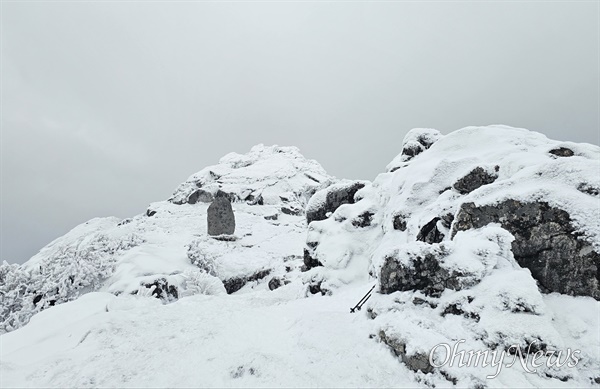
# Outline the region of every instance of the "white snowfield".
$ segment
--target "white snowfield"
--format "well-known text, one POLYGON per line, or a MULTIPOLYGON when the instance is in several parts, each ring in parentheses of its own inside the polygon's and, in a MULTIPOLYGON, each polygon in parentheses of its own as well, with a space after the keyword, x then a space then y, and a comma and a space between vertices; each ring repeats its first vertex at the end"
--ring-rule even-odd
POLYGON ((432 146, 412 158, 399 154, 383 173, 356 194, 356 203, 340 205, 327 219, 306 225, 305 215, 294 210, 324 206, 327 192, 340 181, 328 175, 317 162, 306 160, 295 147, 255 146, 247 155, 228 154, 215 166, 207 167, 178 187, 169 201, 152 203, 149 212, 129 219, 101 218, 90 220, 48 245, 23 266, 3 264, 0 268, 0 334, 0 388, 27 387, 431 387, 600 387, 600 303, 593 298, 541 293, 529 270, 518 266, 511 252, 512 235, 497 224, 458 233, 432 245, 415 240, 421 226, 439 214, 456 212, 462 203, 492 204, 507 198, 528 201, 542 200, 567 211, 582 238, 600 249, 600 197, 575 189, 584 181, 591 189, 600 188, 600 146, 553 141, 535 132, 502 126, 468 127, 445 136, 434 130, 415 129, 408 134, 402 147, 420 148, 418 138, 425 139, 432 146), (527 373, 518 361, 511 367, 446 366, 431 373, 411 370, 381 339, 381 333, 404 344, 407 356, 426 355, 437 345, 461 342, 461 349, 474 351, 540 342, 549 350, 578 350, 578 364, 572 367, 542 367, 527 373), (445 290, 438 299, 413 291, 380 294, 377 287, 363 308, 352 315, 349 310, 375 284, 385 258, 391 253, 403 260, 435 249, 447 253, 441 266, 469 275, 462 290, 445 290), (207 203, 186 201, 199 188, 215 195, 219 189, 238 198, 232 204, 236 219, 235 240, 217 240, 207 235, 207 203), (499 165, 497 181, 462 196, 447 188, 478 165, 493 172, 499 165), (319 242, 314 251, 323 265, 304 271, 302 254, 307 242, 319 242), (406 217, 405 231, 392 229, 392 219, 400 210, 406 217), (568 147, 576 154, 565 159, 547 154, 556 147, 568 147), (367 212, 373 219, 360 228, 352 223, 367 212), (174 296, 166 286, 157 299, 157 279, 177 290, 174 296), (238 279, 246 283, 230 295, 225 289, 238 279), (445 314, 445 308, 458 305, 465 314, 445 314), (283 285, 272 291, 267 284, 276 277, 283 285), (317 284, 323 294, 311 290, 317 284))

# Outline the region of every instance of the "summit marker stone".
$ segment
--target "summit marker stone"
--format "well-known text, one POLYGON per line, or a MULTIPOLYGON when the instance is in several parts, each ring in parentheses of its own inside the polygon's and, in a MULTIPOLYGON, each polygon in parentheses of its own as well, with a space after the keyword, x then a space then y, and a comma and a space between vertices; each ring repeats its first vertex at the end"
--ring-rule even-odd
POLYGON ((226 197, 217 196, 208 208, 207 215, 207 220, 208 234, 212 236, 223 235, 230 235, 234 233, 235 229, 235 218, 231 204, 226 197))

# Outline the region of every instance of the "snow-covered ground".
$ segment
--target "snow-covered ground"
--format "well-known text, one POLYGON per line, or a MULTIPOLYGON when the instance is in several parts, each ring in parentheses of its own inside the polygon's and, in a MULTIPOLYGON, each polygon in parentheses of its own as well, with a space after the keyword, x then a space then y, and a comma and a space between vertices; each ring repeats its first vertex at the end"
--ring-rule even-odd
POLYGON ((157 300, 135 296, 119 297, 106 293, 90 293, 75 301, 43 311, 22 329, 2 336, 2 386, 59 387, 234 387, 241 386, 264 387, 382 387, 415 385, 408 370, 398 362, 385 346, 368 338, 374 324, 362 315, 350 315, 348 308, 358 300, 364 292, 361 288, 352 288, 332 297, 318 296, 303 298, 301 285, 291 284, 273 291, 263 290, 224 297, 218 296, 195 295, 164 306, 157 300))
POLYGON ((542 200, 568 211, 588 253, 600 246, 600 200, 596 192, 600 186, 600 150, 599 146, 552 141, 537 133, 505 127, 471 128, 443 136, 434 130, 412 130, 405 139, 402 152, 373 183, 363 182, 352 203, 337 206, 323 219, 307 224, 304 210, 328 206, 328 195, 353 183, 329 177, 318 163, 304 159, 295 147, 255 146, 247 155, 230 154, 181 183, 169 200, 150 204, 146 213, 129 219, 101 218, 90 220, 48 245, 23 266, 3 264, 0 268, 1 327, 0 346, 0 387, 452 387, 591 387, 600 385, 600 303, 592 297, 541 292, 529 269, 520 268, 510 248, 515 237, 496 223, 450 234, 455 225, 436 224, 442 237, 431 243, 418 236, 424 225, 437 216, 456 215, 463 203, 494 204, 507 198, 528 201, 542 200), (408 366, 440 343, 453 344, 460 340, 472 351, 541 342, 547 350, 579 349, 581 361, 574 368, 542 368, 532 374, 516 363, 491 380, 495 367, 447 366, 429 373, 408 366), (434 256, 443 270, 458 275, 457 284, 431 295, 424 289, 386 291, 381 272, 391 258, 407 268, 426 255, 434 256), (230 196, 236 220, 235 236, 217 240, 207 235, 207 210, 210 199, 220 193, 230 196), (458 180, 478 166, 495 180, 464 194, 453 187, 458 180), (352 314, 349 309, 374 285, 375 291, 362 310, 352 314), (563 146, 576 153, 562 158, 547 152, 563 146), (308 269, 305 255, 312 256, 322 265, 308 269), (273 280, 282 286, 270 291, 273 280))

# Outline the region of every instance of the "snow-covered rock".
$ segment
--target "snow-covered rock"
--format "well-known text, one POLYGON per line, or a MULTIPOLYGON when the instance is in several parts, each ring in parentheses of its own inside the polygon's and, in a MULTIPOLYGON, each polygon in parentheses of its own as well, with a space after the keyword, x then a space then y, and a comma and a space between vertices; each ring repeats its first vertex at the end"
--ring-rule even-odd
MULTIPOLYGON (((600 150, 598 146, 553 141, 538 133, 502 126, 464 128, 442 137, 429 130, 412 130, 405 140, 402 153, 371 184, 362 188, 357 202, 340 206, 327 220, 310 222, 305 249, 315 267, 309 271, 320 275, 332 293, 361 279, 367 268, 380 293, 371 299, 370 315, 379 325, 378 337, 412 370, 419 370, 424 383, 437 386, 437 379, 465 386, 483 386, 490 374, 486 370, 430 366, 426 355, 438 342, 452 344, 461 339, 466 350, 514 350, 515 344, 528 358, 540 349, 528 348, 534 342, 546 352, 569 348, 581 350, 582 356, 578 369, 538 368, 535 376, 553 380, 546 386, 568 381, 573 385, 588 385, 599 380, 592 366, 600 366, 599 280, 600 274, 600 190, 600 150), (543 295, 539 293, 557 292, 597 313, 585 331, 589 345, 566 335, 570 329, 557 325, 546 303, 554 295, 543 295), (351 223, 369 213, 369 226, 351 223), (434 142, 417 142, 421 135, 434 142)), ((522 385, 526 382, 514 377, 493 385, 522 385)))
POLYGON ((214 195, 220 190, 230 195, 232 201, 243 201, 253 204, 281 205, 303 209, 309 199, 320 185, 330 179, 322 167, 315 161, 304 158, 296 147, 288 147, 256 145, 246 154, 231 153, 221 158, 217 165, 209 166, 194 174, 178 187, 169 201, 179 204, 202 202, 211 202, 214 195))
POLYGON ((538 133, 503 126, 467 127, 444 136, 433 129, 414 129, 406 135, 401 152, 373 182, 341 180, 328 176, 317 162, 306 160, 295 147, 256 146, 247 154, 230 154, 181 183, 169 200, 151 204, 144 214, 122 220, 108 218, 91 220, 48 245, 24 265, 0 265, 0 331, 0 386, 48 387, 233 386, 404 387, 590 387, 600 383, 600 307, 598 285, 600 242, 600 146, 550 140, 538 133), (209 236, 207 226, 208 205, 219 197, 228 197, 235 217, 235 234, 209 236), (504 359, 505 364, 444 363, 444 345, 459 347, 467 357, 471 352, 504 359), (369 288, 375 288, 355 315, 349 312, 369 288), (521 355, 529 365, 505 365, 521 355), (539 352, 544 363, 534 369, 530 364, 539 352), (567 352, 556 362, 546 354, 567 352))
POLYGON ((2 303, 0 314, 0 333, 13 330, 26 324, 31 316, 47 307, 73 300, 86 292, 105 291, 115 294, 144 294, 169 301, 197 290, 211 292, 223 290, 236 291, 246 284, 262 280, 261 274, 285 274, 287 268, 298 273, 301 265, 302 244, 305 238, 305 222, 302 214, 307 201, 320 186, 333 180, 317 162, 305 159, 296 148, 257 145, 246 155, 231 153, 221 159, 219 164, 203 169, 178 187, 172 199, 151 204, 145 214, 122 220, 115 218, 97 218, 83 224, 48 245, 22 266, 4 264, 0 266, 0 296, 2 303), (235 229, 234 241, 208 238, 207 218, 211 201, 224 197, 233 200, 235 219, 225 227, 235 229), (210 279, 199 282, 198 276, 192 273, 199 269, 218 279, 222 286, 216 288, 210 279), (189 198, 200 185, 210 193, 210 197, 197 196, 183 204, 173 199, 189 198), (281 210, 285 207, 299 209, 299 214, 287 214, 281 210), (208 262, 215 268, 209 271, 208 262), (276 220, 268 218, 277 214, 276 220), (203 286, 204 281, 211 286, 203 286))

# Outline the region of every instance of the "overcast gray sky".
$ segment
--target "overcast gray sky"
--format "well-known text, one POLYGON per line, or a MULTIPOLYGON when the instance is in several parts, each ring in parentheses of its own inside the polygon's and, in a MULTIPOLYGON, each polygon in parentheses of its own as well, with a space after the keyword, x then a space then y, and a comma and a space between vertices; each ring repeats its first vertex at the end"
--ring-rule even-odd
POLYGON ((413 127, 432 127, 446 133, 468 125, 504 124, 532 129, 556 139, 599 144, 599 2, 285 2, 1 2, 2 127, 1 140, 1 260, 23 263, 43 246, 80 223, 97 216, 132 216, 144 211, 150 202, 166 199, 180 182, 230 151, 245 152, 258 143, 298 146, 306 157, 317 159, 331 175, 348 178, 373 179, 399 151, 404 134, 413 127))

